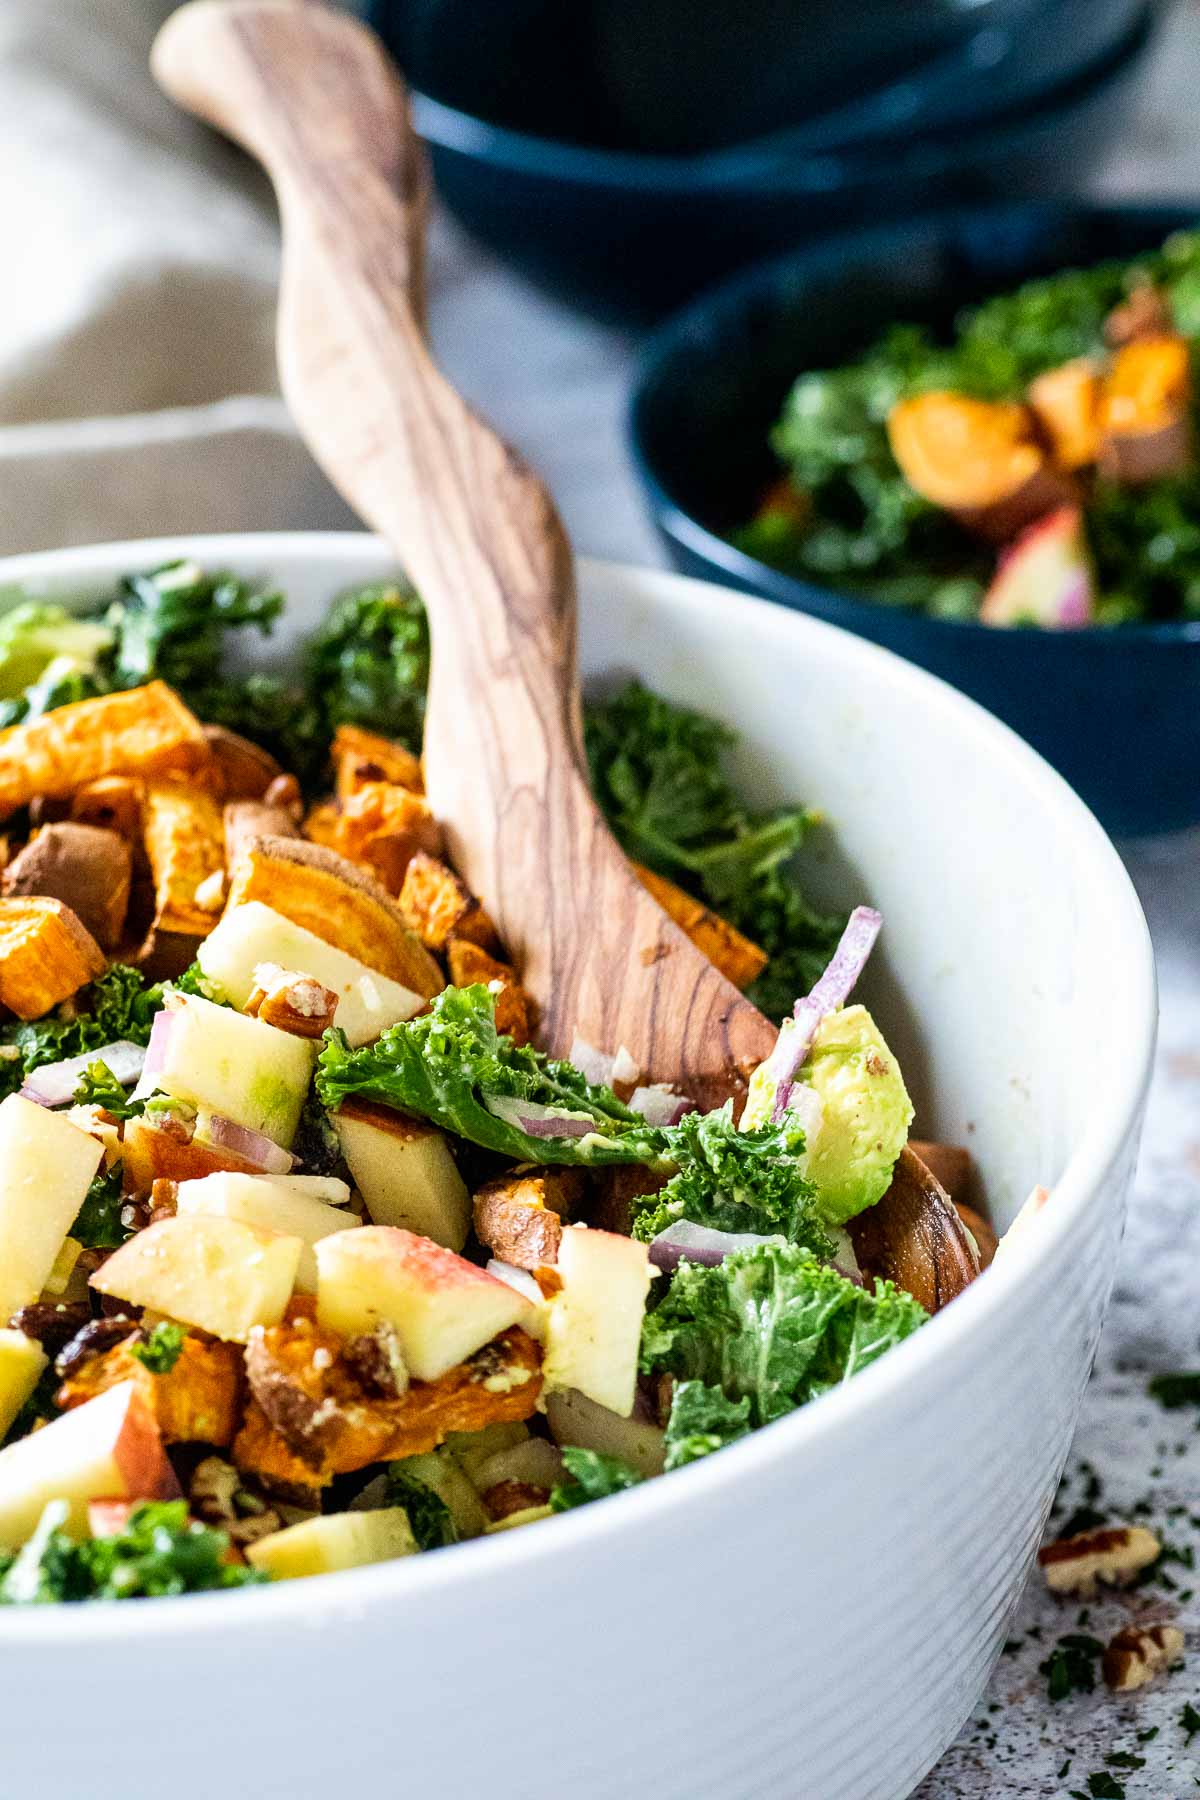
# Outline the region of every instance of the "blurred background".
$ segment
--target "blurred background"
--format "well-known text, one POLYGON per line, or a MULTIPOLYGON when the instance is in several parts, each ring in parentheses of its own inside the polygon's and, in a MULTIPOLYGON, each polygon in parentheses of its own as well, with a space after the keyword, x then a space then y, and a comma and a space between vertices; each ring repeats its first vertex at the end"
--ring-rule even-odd
MULTIPOLYGON (((644 325, 746 260, 841 227, 956 201, 1044 192, 1190 197, 1200 186, 1193 99, 1200 72, 1200 12, 1134 0, 813 0, 744 0, 735 8, 708 0, 372 0, 371 15, 410 72, 441 192, 430 259, 433 333, 450 374, 549 477, 579 549, 645 561, 663 559, 623 453, 623 407, 644 325)), ((0 198, 11 244, 0 301, 0 551, 163 531, 345 525, 349 518, 299 448, 276 392, 272 347, 276 230, 270 195, 248 163, 164 102, 146 75, 146 49, 171 0, 5 0, 0 14, 0 198)))

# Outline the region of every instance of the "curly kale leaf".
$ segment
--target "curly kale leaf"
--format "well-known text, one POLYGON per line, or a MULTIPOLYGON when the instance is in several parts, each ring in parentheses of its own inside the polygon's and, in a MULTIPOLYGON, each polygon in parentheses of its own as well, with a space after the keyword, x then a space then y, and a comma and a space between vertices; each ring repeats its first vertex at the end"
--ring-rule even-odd
POLYGON ((748 1434, 751 1429, 751 1403, 748 1395, 732 1402, 720 1389, 695 1380, 675 1382, 665 1439, 665 1469, 669 1471, 701 1458, 748 1434))
POLYGON ((570 1479, 556 1485, 550 1495, 550 1507, 557 1512, 563 1512, 626 1490, 640 1484, 643 1477, 617 1457, 586 1449, 568 1447, 563 1450, 563 1461, 570 1479))
POLYGON ((432 1550, 455 1544, 459 1541, 459 1535, 452 1516, 444 1500, 425 1483, 409 1473, 404 1472, 401 1464, 392 1464, 387 1471, 388 1504, 404 1508, 411 1530, 420 1550, 432 1550))
POLYGON ((93 1179, 69 1234, 87 1249, 115 1249, 124 1244, 134 1232, 122 1222, 121 1215, 125 1201, 123 1193, 121 1168, 118 1164, 109 1169, 102 1168, 93 1179))
POLYGON ((163 1004, 163 987, 159 984, 149 986, 139 971, 118 963, 77 996, 70 1013, 62 1009, 40 1020, 9 1025, 0 1030, 0 1095, 17 1090, 33 1069, 124 1040, 147 1045, 154 1016, 163 1004))
POLYGON ((306 651, 305 674, 308 691, 318 697, 329 733, 342 723, 356 724, 402 742, 415 751, 420 751, 430 659, 429 629, 423 605, 412 589, 392 583, 366 587, 346 594, 337 599, 306 651))
POLYGON ((115 1119, 122 1120, 141 1115, 145 1111, 146 1099, 131 1099, 127 1088, 114 1076, 106 1063, 100 1058, 88 1065, 79 1078, 73 1097, 75 1104, 101 1107, 115 1119))
POLYGON ((185 1501, 143 1502, 133 1507, 123 1530, 77 1543, 62 1529, 69 1511, 65 1501, 49 1503, 32 1538, 0 1574, 0 1605, 45 1604, 174 1595, 260 1584, 269 1579, 259 1571, 225 1562, 230 1542, 225 1533, 189 1521, 185 1501))
POLYGON ((701 714, 675 705, 634 681, 609 700, 590 706, 586 716, 586 740, 593 791, 625 851, 701 898, 762 946, 772 960, 748 996, 770 1016, 782 1016, 816 981, 835 948, 845 920, 818 912, 805 899, 792 871, 793 856, 818 818, 804 807, 755 812, 744 807, 722 763, 737 738, 725 726, 701 714))
POLYGON ((375 1044, 352 1049, 337 1028, 327 1031, 316 1074, 317 1096, 331 1110, 355 1096, 425 1117, 445 1130, 515 1160, 570 1164, 653 1163, 663 1158, 664 1135, 619 1101, 611 1089, 589 1083, 579 1070, 496 1032, 494 997, 483 984, 464 988, 447 988, 433 1000, 428 1013, 386 1030, 375 1044), (522 1107, 548 1107, 564 1114, 564 1123, 587 1122, 586 1136, 541 1136, 522 1129, 514 1114, 522 1107))
POLYGON ((831 1257, 835 1247, 814 1213, 815 1186, 804 1178, 797 1160, 804 1148, 804 1133, 794 1122, 742 1132, 734 1124, 731 1102, 718 1112, 686 1114, 668 1133, 670 1158, 678 1170, 660 1192, 635 1200, 633 1236, 646 1242, 681 1218, 719 1231, 782 1235, 792 1242, 803 1242, 823 1259, 831 1257))
POLYGON ((681 1381, 699 1381, 721 1390, 732 1401, 749 1400, 751 1424, 761 1426, 812 1400, 856 1374, 924 1323, 927 1315, 917 1302, 890 1283, 878 1282, 870 1293, 821 1263, 806 1247, 767 1244, 732 1254, 713 1269, 682 1263, 660 1305, 644 1320, 641 1364, 645 1373, 669 1372, 681 1381))
POLYGON ((179 1361, 187 1335, 186 1328, 172 1321, 161 1320, 153 1326, 145 1340, 135 1339, 129 1343, 129 1353, 153 1375, 168 1375, 179 1361))

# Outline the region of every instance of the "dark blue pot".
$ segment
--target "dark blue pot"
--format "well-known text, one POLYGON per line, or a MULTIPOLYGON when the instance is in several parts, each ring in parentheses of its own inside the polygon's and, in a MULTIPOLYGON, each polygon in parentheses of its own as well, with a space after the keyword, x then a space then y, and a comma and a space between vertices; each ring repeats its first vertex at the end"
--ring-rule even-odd
POLYGON ((996 628, 930 619, 836 592, 772 569, 732 547, 722 534, 748 519, 774 467, 765 437, 798 373, 842 361, 898 319, 947 323, 960 307, 1039 274, 1145 250, 1200 217, 1200 207, 1032 202, 955 211, 849 235, 752 270, 691 308, 653 337, 645 355, 630 417, 634 452, 655 519, 676 566, 806 611, 890 648, 949 681, 1008 722, 1058 768, 1114 834, 1151 834, 1200 824, 1200 622, 1060 632, 996 628))
MULTIPOLYGON (((561 109, 573 96, 547 94, 532 70, 525 86, 504 59, 490 14, 488 28, 455 39, 455 50, 472 69, 482 62, 504 120, 512 121, 528 93, 538 108, 532 128, 518 129, 419 90, 415 102, 415 120, 432 153, 435 179, 442 199, 480 240, 537 284, 603 318, 649 321, 729 272, 774 251, 862 222, 873 222, 930 207, 1020 194, 1064 191, 1121 127, 1153 26, 1153 11, 1146 6, 1133 28, 1033 104, 1009 106, 976 126, 823 155, 796 156, 770 140, 690 155, 670 155, 570 142, 561 109)), ((367 11, 384 32, 417 90, 422 88, 422 59, 399 27, 413 9, 391 0, 377 0, 367 11)))

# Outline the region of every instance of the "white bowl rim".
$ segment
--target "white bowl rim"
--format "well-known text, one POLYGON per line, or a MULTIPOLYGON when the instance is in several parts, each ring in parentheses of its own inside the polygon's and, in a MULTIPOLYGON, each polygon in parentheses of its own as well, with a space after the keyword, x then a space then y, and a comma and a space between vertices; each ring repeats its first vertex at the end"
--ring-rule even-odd
MULTIPOLYGON (((1012 772, 1060 813, 1062 853, 1089 865, 1123 917, 1124 934, 1114 951, 1132 960, 1124 1019, 1114 1018, 1114 1038, 1127 1052, 1112 1062, 1108 1086, 1098 1088, 1089 1122, 1027 1241, 918 1332, 846 1385, 715 1455, 623 1494, 610 1506, 587 1506, 559 1517, 553 1530, 512 1531, 458 1545, 453 1556, 420 1556, 268 1588, 162 1598, 142 1607, 116 1601, 0 1611, 0 1649, 155 1638, 235 1630, 243 1638, 256 1629, 308 1627, 486 1577, 488 1567, 518 1575, 532 1558, 578 1556, 585 1545, 637 1526, 668 1507, 683 1511, 784 1453, 799 1457, 820 1439, 833 1440, 867 1414, 885 1412, 892 1398, 986 1327, 1022 1289, 1045 1254, 1086 1227, 1087 1204, 1121 1156, 1149 1086, 1157 1026, 1157 987, 1149 931, 1130 878, 1103 829, 1061 776, 1005 724, 937 678, 883 648, 827 623, 758 598, 676 573, 580 558, 582 574, 633 591, 659 590, 697 610, 736 607, 781 636, 814 636, 838 653, 864 664, 890 663, 890 680, 909 689, 914 709, 956 714, 1012 772)), ((344 569, 349 584, 357 567, 400 561, 383 541, 367 532, 289 532, 185 534, 101 544, 0 559, 0 591, 44 578, 87 586, 96 580, 185 556, 211 566, 262 567, 303 554, 344 569)))

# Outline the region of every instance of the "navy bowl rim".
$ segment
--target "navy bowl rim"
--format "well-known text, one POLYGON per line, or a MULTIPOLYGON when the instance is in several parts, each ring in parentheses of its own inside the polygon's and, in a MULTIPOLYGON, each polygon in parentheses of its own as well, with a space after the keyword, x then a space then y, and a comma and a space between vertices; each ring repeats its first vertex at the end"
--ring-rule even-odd
MULTIPOLYGON (((766 296, 783 278, 841 260, 849 251, 904 241, 915 227, 975 225, 1019 210, 1028 216, 1033 211, 1142 215, 1178 212, 1181 230, 1200 223, 1200 199, 1191 209, 1176 196, 1142 197, 1135 201, 1056 199, 1005 201, 925 211, 885 225, 853 229, 753 264, 703 293, 653 331, 641 350, 626 413, 626 440, 656 523, 671 539, 751 591, 854 629, 882 614, 902 622, 914 632, 956 633, 958 642, 994 640, 996 628, 968 620, 943 619, 878 602, 786 573, 740 550, 689 512, 669 489, 644 445, 640 417, 655 384, 680 350, 740 313, 749 301, 766 296)), ((1110 640, 1114 643, 1200 643, 1200 619, 1085 627, 1054 633, 1038 626, 1005 627, 1008 632, 1059 643, 1110 640)))
POLYGON ((847 150, 790 160, 785 152, 752 152, 742 145, 690 156, 666 155, 577 144, 497 125, 414 88, 411 93, 414 126, 434 149, 465 155, 476 161, 537 178, 573 181, 583 186, 612 186, 670 192, 721 191, 782 179, 799 191, 828 194, 846 186, 874 180, 883 166, 891 179, 926 179, 951 165, 979 140, 999 145, 1092 102, 1123 77, 1147 50, 1162 14, 1158 0, 1146 0, 1138 18, 1117 43, 1032 103, 1002 110, 969 129, 915 139, 907 149, 893 140, 855 153, 847 150))

